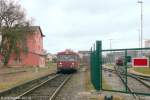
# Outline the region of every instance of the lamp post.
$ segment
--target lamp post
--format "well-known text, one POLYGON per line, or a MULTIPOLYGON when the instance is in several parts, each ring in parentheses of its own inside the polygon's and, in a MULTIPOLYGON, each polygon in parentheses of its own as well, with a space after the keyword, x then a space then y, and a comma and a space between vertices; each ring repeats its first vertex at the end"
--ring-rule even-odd
POLYGON ((140 0, 137 2, 140 4, 141 10, 141 16, 140 14, 141 18, 140 17, 141 21, 140 26, 140 31, 141 35, 139 36, 141 36, 140 41, 141 39, 141 49, 143 46, 142 42, 143 44, 143 2, 144 1, 140 0))
POLYGON ((112 50, 112 40, 114 39, 109 39, 110 50, 111 48, 112 50))

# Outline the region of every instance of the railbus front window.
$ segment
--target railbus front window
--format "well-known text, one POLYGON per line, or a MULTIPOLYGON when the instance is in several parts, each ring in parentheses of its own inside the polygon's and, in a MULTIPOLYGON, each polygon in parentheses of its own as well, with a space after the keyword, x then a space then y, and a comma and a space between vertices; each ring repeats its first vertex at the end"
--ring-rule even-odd
POLYGON ((73 55, 60 55, 59 57, 58 55, 58 60, 61 61, 76 61, 77 59, 77 57, 73 55))

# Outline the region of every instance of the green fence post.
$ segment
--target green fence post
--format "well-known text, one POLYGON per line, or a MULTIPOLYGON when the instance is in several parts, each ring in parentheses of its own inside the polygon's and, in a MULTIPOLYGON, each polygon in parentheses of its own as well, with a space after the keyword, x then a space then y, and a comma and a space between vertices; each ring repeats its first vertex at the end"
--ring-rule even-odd
POLYGON ((100 90, 102 90, 102 41, 96 41, 97 45, 97 50, 98 56, 98 60, 99 74, 99 78, 100 90))
POLYGON ((94 56, 94 61, 93 72, 94 74, 93 75, 94 83, 93 81, 95 89, 98 90, 98 89, 97 85, 98 87, 97 83, 98 79, 97 81, 97 63, 96 52, 95 43, 94 46, 94 54, 93 52, 94 56))
POLYGON ((96 52, 95 59, 96 63, 95 64, 95 86, 96 90, 100 90, 101 89, 100 76, 100 63, 102 63, 100 60, 100 48, 101 42, 100 41, 96 41, 96 50, 95 54, 96 52))
POLYGON ((92 54, 92 49, 91 47, 90 58, 90 70, 91 82, 93 82, 93 77, 92 79, 93 75, 92 71, 93 61, 93 54, 92 56, 93 52, 92 54))
POLYGON ((95 44, 93 50, 91 47, 90 58, 91 73, 91 81, 96 90, 101 90, 102 88, 102 50, 100 49, 102 49, 101 45, 101 41, 96 41, 96 47, 95 49, 95 44))
POLYGON ((98 41, 99 49, 98 47, 99 51, 98 49, 99 53, 99 64, 100 76, 100 90, 102 90, 102 41, 98 41))

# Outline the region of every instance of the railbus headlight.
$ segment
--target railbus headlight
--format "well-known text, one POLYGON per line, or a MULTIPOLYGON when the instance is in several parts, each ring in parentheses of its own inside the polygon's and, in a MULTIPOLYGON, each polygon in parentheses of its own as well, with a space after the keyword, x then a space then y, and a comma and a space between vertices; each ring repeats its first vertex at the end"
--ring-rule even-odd
POLYGON ((62 67, 62 63, 60 61, 58 64, 59 67, 62 67))
POLYGON ((71 66, 73 67, 75 64, 73 61, 71 66))

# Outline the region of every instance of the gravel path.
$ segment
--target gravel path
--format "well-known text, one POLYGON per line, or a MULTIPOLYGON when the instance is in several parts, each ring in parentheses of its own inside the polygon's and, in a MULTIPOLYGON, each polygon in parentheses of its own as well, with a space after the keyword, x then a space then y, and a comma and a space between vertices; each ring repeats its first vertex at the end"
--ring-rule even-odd
POLYGON ((77 72, 79 73, 75 73, 72 77, 63 88, 55 99, 56 100, 92 100, 94 99, 90 99, 90 92, 86 92, 85 79, 85 77, 89 77, 85 75, 85 72, 77 72))
POLYGON ((125 89, 124 85, 119 77, 115 74, 111 72, 107 71, 103 71, 103 78, 107 83, 110 87, 111 85, 111 87, 113 90, 117 90, 124 91, 125 89))
MULTIPOLYGON (((86 77, 89 77, 87 73, 85 72, 79 72, 75 74, 74 74, 70 80, 68 82, 63 88, 55 99, 56 100, 103 100, 104 96, 108 95, 108 96, 112 95, 113 97, 118 98, 115 100, 135 100, 132 95, 123 93, 115 92, 111 92, 105 91, 97 92, 94 90, 90 88, 91 89, 87 89, 87 86, 85 85, 85 81, 87 81, 86 77)), ((124 87, 119 78, 114 74, 111 75, 111 77, 109 77, 110 72, 103 72, 104 78, 105 76, 105 82, 106 80, 107 84, 112 85, 113 89, 118 90, 124 89, 124 87)), ((136 100, 150 100, 150 97, 142 96, 139 96, 140 98, 136 100)))

